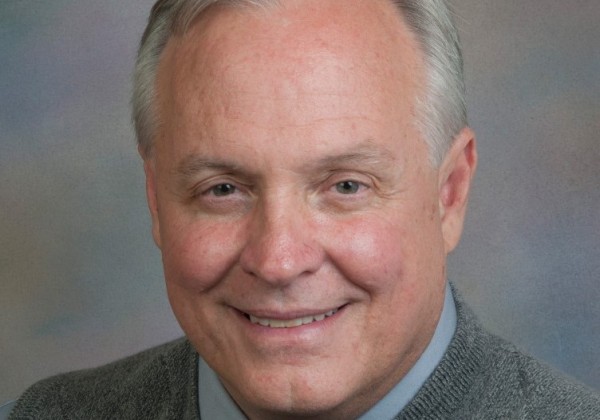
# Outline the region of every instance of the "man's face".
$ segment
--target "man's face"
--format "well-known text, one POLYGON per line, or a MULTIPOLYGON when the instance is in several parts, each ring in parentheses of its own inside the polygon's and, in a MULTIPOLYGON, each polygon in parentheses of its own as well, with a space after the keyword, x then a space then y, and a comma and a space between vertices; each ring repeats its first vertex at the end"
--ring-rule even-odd
POLYGON ((227 389, 247 415, 266 418, 271 413, 322 414, 328 418, 356 416, 377 401, 408 371, 429 342, 441 311, 445 281, 445 257, 458 235, 449 238, 444 223, 440 173, 429 165, 427 148, 415 125, 415 98, 424 82, 422 61, 417 45, 388 2, 368 0, 351 2, 309 0, 267 10, 212 8, 182 38, 171 39, 161 60, 158 79, 159 128, 153 156, 146 161, 149 201, 154 223, 154 235, 162 253, 169 298, 181 326, 202 357, 217 371, 227 389))

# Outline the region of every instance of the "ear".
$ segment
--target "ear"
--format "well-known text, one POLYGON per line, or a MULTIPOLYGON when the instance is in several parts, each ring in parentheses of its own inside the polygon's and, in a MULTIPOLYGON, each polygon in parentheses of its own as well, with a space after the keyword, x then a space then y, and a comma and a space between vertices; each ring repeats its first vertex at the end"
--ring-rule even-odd
POLYGON ((471 183, 477 166, 477 154, 475 137, 473 131, 468 127, 464 127, 455 138, 441 165, 438 173, 439 203, 442 228, 442 233, 444 238, 446 254, 450 253, 457 245, 461 236, 464 222, 471 183))
POLYGON ((160 226, 159 221, 159 211, 157 197, 157 187, 155 169, 155 161, 151 158, 146 158, 144 161, 144 169, 146 181, 146 190, 147 202, 151 216, 152 222, 152 234, 155 242, 159 249, 161 248, 160 226))

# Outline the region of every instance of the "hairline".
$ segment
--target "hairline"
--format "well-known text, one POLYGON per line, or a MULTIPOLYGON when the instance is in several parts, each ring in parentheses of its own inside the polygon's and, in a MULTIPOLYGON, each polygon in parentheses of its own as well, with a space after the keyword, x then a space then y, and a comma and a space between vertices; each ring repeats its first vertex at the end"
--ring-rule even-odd
MULTIPOLYGON (((266 9, 280 5, 280 0, 213 0, 185 1, 170 0, 175 2, 169 25, 155 30, 151 34, 148 26, 142 39, 134 76, 133 118, 135 124, 139 150, 144 158, 151 156, 154 148, 155 137, 160 123, 160 118, 157 107, 156 87, 159 67, 166 46, 171 38, 183 36, 188 32, 195 21, 199 19, 212 8, 217 6, 239 8, 248 7, 266 9), (140 63, 144 46, 149 44, 147 37, 157 36, 157 32, 163 35, 156 49, 157 53, 144 63, 140 63), (148 80, 140 82, 143 68, 150 68, 144 75, 148 80), (147 89, 139 95, 140 84, 147 89), (163 31, 167 32, 165 37, 163 31)), ((448 81, 443 75, 440 77, 436 61, 435 51, 428 51, 428 34, 419 33, 419 24, 411 21, 411 5, 401 0, 385 0, 395 8, 401 21, 415 38, 424 64, 425 84, 414 98, 417 108, 415 124, 418 131, 427 145, 431 164, 437 167, 441 162, 453 139, 441 140, 449 134, 442 132, 449 127, 441 127, 439 111, 433 102, 440 100, 440 94, 435 88, 436 83, 448 81)), ((467 124, 464 100, 464 85, 462 79, 462 59, 458 39, 454 39, 459 61, 460 73, 454 80, 461 91, 456 93, 461 103, 456 106, 461 109, 462 113, 451 120, 461 120, 451 131, 452 138, 467 124)), ((169 3, 169 0, 156 2, 152 14, 160 4, 169 3)))

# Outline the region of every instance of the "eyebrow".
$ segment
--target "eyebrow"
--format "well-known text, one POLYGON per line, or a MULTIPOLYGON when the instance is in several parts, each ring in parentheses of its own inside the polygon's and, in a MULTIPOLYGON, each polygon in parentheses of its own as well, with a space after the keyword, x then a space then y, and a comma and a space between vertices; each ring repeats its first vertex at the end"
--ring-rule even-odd
POLYGON ((370 141, 366 141, 352 148, 352 151, 346 153, 334 154, 328 155, 306 165, 305 170, 309 171, 313 171, 337 169, 342 169, 346 167, 360 166, 379 167, 395 164, 396 162, 390 150, 376 146, 370 141))
MULTIPOLYGON (((356 166, 376 168, 380 167, 385 168, 399 163, 393 157, 393 153, 388 149, 375 144, 371 140, 367 140, 352 147, 351 151, 343 153, 335 153, 319 158, 315 161, 304 164, 299 167, 299 172, 306 173, 311 173, 327 171, 346 168, 351 169, 356 166)), ((256 178, 258 175, 235 162, 218 158, 205 157, 197 154, 192 154, 183 159, 174 170, 175 174, 184 181, 204 171, 217 171, 238 174, 248 178, 256 178)))
POLYGON ((174 171, 179 176, 185 178, 193 176, 201 171, 211 170, 233 172, 239 173, 240 172, 244 173, 245 172, 238 164, 224 160, 218 159, 208 158, 194 154, 188 156, 181 161, 174 171))

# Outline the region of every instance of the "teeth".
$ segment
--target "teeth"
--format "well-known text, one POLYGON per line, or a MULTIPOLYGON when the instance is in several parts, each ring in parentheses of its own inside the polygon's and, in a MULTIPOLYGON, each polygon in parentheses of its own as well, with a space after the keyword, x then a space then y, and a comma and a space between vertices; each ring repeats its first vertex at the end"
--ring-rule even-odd
POLYGON ((250 320, 253 324, 257 324, 263 326, 273 328, 291 328, 312 323, 312 322, 321 321, 326 318, 331 316, 337 312, 337 309, 322 314, 310 316, 302 317, 294 319, 288 320, 281 320, 261 318, 256 317, 252 315, 249 315, 250 320))

